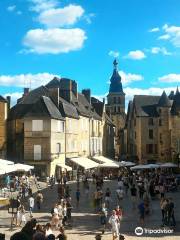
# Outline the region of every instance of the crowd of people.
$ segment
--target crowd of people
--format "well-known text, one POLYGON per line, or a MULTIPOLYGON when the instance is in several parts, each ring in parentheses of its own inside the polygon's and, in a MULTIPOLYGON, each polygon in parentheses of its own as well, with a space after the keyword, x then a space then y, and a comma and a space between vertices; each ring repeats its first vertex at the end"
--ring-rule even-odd
MULTIPOLYGON (((87 203, 91 202, 92 210, 99 218, 101 233, 100 237, 108 230, 111 228, 113 240, 118 238, 123 239, 121 227, 125 213, 124 210, 125 203, 124 199, 129 199, 131 204, 129 210, 135 213, 138 212, 139 216, 138 226, 145 226, 146 222, 146 216, 153 214, 152 203, 154 201, 159 201, 159 208, 162 214, 162 227, 176 227, 175 212, 175 205, 173 199, 167 196, 168 191, 178 191, 178 183, 172 174, 160 171, 145 171, 133 172, 128 169, 125 169, 118 172, 117 178, 113 182, 113 189, 107 186, 104 180, 104 176, 101 172, 94 173, 90 176, 85 173, 82 177, 82 183, 78 179, 75 191, 71 190, 70 186, 65 178, 57 186, 57 193, 58 195, 56 203, 52 207, 50 211, 51 217, 48 223, 44 226, 36 223, 31 230, 31 235, 27 234, 32 238, 26 238, 31 240, 52 239, 68 239, 64 229, 68 226, 73 226, 73 221, 71 215, 73 208, 77 211, 81 209, 81 198, 88 199, 87 203), (53 234, 59 231, 59 234, 53 234), (73 198, 75 201, 71 202, 73 198)), ((17 226, 23 226, 22 230, 14 236, 12 236, 12 240, 17 240, 16 236, 23 234, 25 234, 25 230, 32 228, 33 214, 34 209, 40 210, 43 202, 43 196, 39 190, 36 195, 29 193, 28 198, 28 207, 30 221, 26 221, 26 211, 21 199, 23 199, 22 195, 19 196, 19 205, 17 215, 17 226)), ((48 181, 48 185, 52 188, 54 187, 55 181, 52 176, 48 181)), ((111 174, 112 179, 113 174, 111 174)))
POLYGON ((48 223, 45 225, 43 225, 37 224, 37 220, 34 218, 31 219, 31 220, 27 222, 21 230, 21 231, 15 233, 11 236, 10 240, 53 240, 57 239, 62 240, 67 240, 67 236, 66 236, 64 228, 62 226, 57 230, 59 230, 58 234, 55 235, 53 232, 53 229, 50 223, 48 223))

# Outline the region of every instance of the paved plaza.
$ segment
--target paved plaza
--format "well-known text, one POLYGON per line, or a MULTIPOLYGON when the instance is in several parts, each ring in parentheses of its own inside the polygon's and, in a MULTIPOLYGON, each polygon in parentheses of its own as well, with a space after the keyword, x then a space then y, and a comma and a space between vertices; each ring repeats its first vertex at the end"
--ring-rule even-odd
MULTIPOLYGON (((72 213, 73 218, 73 222, 72 227, 67 227, 66 232, 68 236, 68 240, 72 240, 77 238, 80 240, 89 240, 94 239, 96 233, 100 233, 101 231, 100 219, 98 215, 94 213, 92 205, 92 194, 95 189, 95 185, 92 183, 90 183, 90 191, 89 198, 85 197, 85 193, 83 192, 82 183, 80 188, 81 192, 80 205, 78 209, 76 208, 75 199, 76 183, 74 182, 69 183, 71 190, 71 192, 73 207, 74 207, 72 213)), ((135 235, 134 231, 137 226, 139 226, 138 219, 138 210, 132 210, 131 199, 129 193, 128 196, 125 196, 121 204, 123 208, 124 215, 121 224, 121 232, 125 237, 125 239, 135 239, 140 238, 135 235)), ((37 218, 39 223, 44 224, 50 221, 51 217, 51 209, 53 205, 57 200, 57 185, 55 185, 53 189, 47 188, 42 190, 44 196, 44 200, 41 212, 34 212, 33 217, 37 218)), ((175 202, 175 215, 177 223, 177 226, 173 234, 164 234, 162 235, 158 234, 154 235, 146 234, 140 237, 143 239, 157 239, 161 238, 165 240, 173 239, 180 240, 180 196, 179 191, 175 193, 168 193, 167 196, 172 197, 175 202)), ((161 229, 161 213, 159 203, 159 199, 151 201, 152 212, 149 216, 145 218, 145 228, 154 229, 161 229)), ((1 229, 0 232, 6 234, 6 239, 8 240, 14 231, 20 230, 20 228, 14 228, 12 232, 10 230, 10 215, 4 210, 0 210, 0 225, 1 229)), ((112 210, 116 205, 116 196, 115 191, 117 187, 117 181, 105 181, 104 186, 104 191, 108 187, 110 187, 112 195, 112 199, 111 208, 112 210)), ((105 240, 112 239, 111 234, 109 226, 102 238, 105 240)), ((27 217, 28 219, 28 212, 27 217)))

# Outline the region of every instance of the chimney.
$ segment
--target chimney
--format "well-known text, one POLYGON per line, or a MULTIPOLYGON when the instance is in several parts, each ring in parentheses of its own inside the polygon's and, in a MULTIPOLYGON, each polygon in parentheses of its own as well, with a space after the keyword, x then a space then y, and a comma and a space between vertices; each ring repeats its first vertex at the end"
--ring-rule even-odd
POLYGON ((29 88, 24 88, 24 92, 23 96, 24 96, 28 95, 29 91, 29 88))
POLYGON ((89 89, 84 89, 83 88, 82 93, 86 98, 91 105, 91 90, 89 89))
POLYGON ((61 78, 60 85, 60 89, 59 93, 60 97, 64 98, 66 101, 71 102, 72 100, 72 80, 65 78, 61 78))
POLYGON ((50 88, 49 91, 49 96, 52 100, 58 109, 59 109, 59 88, 50 88))
POLYGON ((72 83, 72 90, 73 94, 77 97, 75 98, 78 98, 78 91, 77 82, 73 80, 72 83))
POLYGON ((11 102, 11 96, 8 96, 6 97, 7 101, 7 106, 8 112, 10 110, 11 102))

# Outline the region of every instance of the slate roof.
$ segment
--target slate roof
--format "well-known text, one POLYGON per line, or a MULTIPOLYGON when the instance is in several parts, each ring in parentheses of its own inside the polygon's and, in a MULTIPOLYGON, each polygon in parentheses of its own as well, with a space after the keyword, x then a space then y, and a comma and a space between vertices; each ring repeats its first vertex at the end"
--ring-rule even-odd
POLYGON ((54 77, 49 83, 44 86, 47 88, 59 88, 60 84, 60 81, 61 79, 57 77, 54 77))
POLYGON ((25 118, 28 117, 46 117, 50 118, 63 120, 64 119, 54 103, 53 103, 49 97, 43 96, 36 102, 36 103, 32 105, 32 106, 29 110, 24 116, 25 118))
POLYGON ((167 96, 165 92, 164 90, 160 98, 158 103, 158 107, 171 107, 171 103, 169 98, 167 96))
POLYGON ((26 113, 30 110, 33 105, 34 104, 17 104, 11 108, 8 115, 8 120, 22 119, 26 113))
POLYGON ((146 116, 156 117, 158 116, 157 107, 160 97, 160 96, 141 95, 140 95, 135 95, 134 97, 133 104, 135 108, 136 112, 136 115, 142 117, 148 117, 146 116))
POLYGON ((177 88, 176 95, 175 93, 173 104, 172 103, 171 113, 174 115, 178 114, 179 111, 180 113, 180 94, 178 89, 177 88))
POLYGON ((175 95, 174 92, 175 91, 171 91, 168 97, 170 100, 173 100, 175 95))
POLYGON ((28 95, 27 95, 18 102, 21 104, 32 104, 36 102, 37 102, 38 99, 42 96, 49 96, 49 91, 46 87, 42 86, 39 87, 29 92, 28 95))
POLYGON ((110 79, 110 84, 109 93, 120 93, 124 94, 122 86, 121 77, 119 74, 117 67, 117 63, 118 64, 116 60, 116 58, 113 63, 114 64, 114 68, 113 73, 110 79))
POLYGON ((63 117, 73 117, 71 118, 79 119, 79 117, 76 107, 62 98, 60 96, 59 110, 62 114, 63 117))
POLYGON ((0 95, 0 102, 7 102, 7 100, 5 98, 0 95))

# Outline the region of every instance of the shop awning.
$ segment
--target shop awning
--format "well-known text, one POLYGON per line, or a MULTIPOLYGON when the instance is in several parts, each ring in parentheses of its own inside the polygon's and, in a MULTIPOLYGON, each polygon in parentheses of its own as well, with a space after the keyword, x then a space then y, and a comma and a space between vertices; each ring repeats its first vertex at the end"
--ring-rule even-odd
POLYGON ((35 168, 34 167, 34 166, 24 164, 18 163, 14 165, 17 172, 18 171, 22 171, 27 172, 35 168))
POLYGON ((119 168, 119 165, 117 163, 113 162, 109 162, 107 163, 99 164, 99 168, 119 168))
POLYGON ((86 169, 88 169, 95 168, 99 166, 99 164, 93 161, 88 158, 84 157, 78 157, 80 158, 76 157, 78 158, 70 158, 71 161, 77 164, 86 169))
POLYGON ((129 168, 132 170, 140 170, 143 169, 141 170, 148 169, 153 169, 158 168, 161 166, 158 164, 144 164, 146 165, 139 164, 141 165, 136 165, 136 166, 129 168))
POLYGON ((119 162, 115 161, 112 159, 102 156, 94 156, 93 159, 94 159, 99 162, 100 162, 99 167, 110 168, 117 168, 125 166, 119 162))
POLYGON ((10 165, 2 164, 0 167, 0 175, 3 175, 9 173, 17 171, 16 170, 15 165, 14 164, 10 165))
POLYGON ((72 171, 72 168, 69 166, 62 163, 59 163, 56 165, 62 168, 67 170, 68 171, 72 171))
POLYGON ((0 166, 3 165, 11 165, 15 163, 12 161, 7 160, 3 159, 0 159, 0 166))
POLYGON ((159 166, 161 168, 174 168, 178 167, 178 165, 171 162, 167 162, 159 166))

